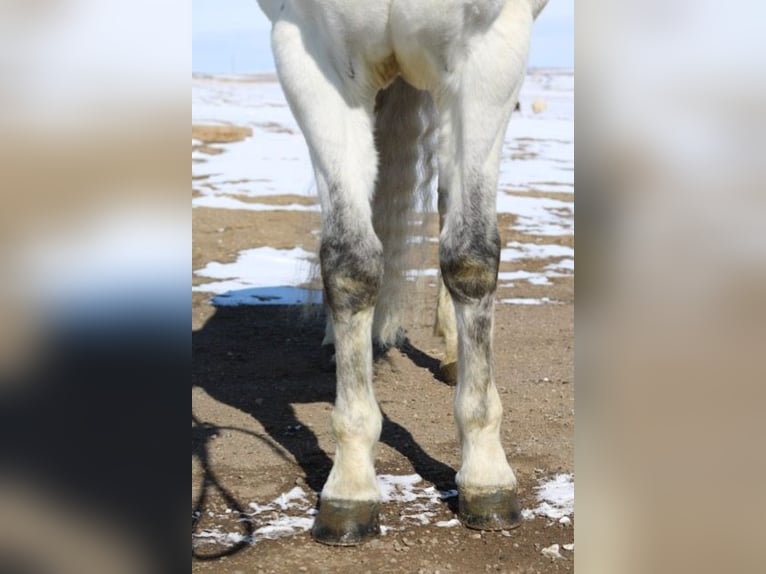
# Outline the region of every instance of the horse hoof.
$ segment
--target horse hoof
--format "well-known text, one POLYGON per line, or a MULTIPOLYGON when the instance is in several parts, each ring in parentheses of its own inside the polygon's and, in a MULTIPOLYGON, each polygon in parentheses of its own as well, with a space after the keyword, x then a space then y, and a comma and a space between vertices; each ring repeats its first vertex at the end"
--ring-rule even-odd
POLYGON ((321 500, 319 510, 312 531, 313 538, 318 542, 334 546, 352 546, 360 544, 379 534, 380 530, 379 523, 378 503, 373 501, 325 500, 321 500))
POLYGON ((459 518, 466 527, 479 530, 505 530, 517 527, 521 524, 521 511, 516 492, 509 490, 501 490, 491 493, 470 496, 460 492, 459 497, 459 518))
POLYGON ((458 367, 457 362, 450 362, 452 363, 441 364, 439 368, 441 376, 444 382, 450 386, 457 386, 458 367))

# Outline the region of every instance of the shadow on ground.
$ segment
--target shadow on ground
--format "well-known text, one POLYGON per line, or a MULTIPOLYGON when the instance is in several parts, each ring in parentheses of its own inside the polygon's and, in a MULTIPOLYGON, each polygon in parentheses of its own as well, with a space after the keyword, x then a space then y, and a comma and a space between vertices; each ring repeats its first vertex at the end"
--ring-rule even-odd
MULTIPOLYGON (((233 511, 243 513, 243 504, 220 481, 208 457, 208 441, 220 430, 226 428, 248 433, 268 443, 277 454, 283 448, 292 454, 304 472, 307 485, 319 493, 332 467, 332 459, 319 445, 316 434, 300 424, 294 408, 295 404, 324 402, 332 405, 335 395, 335 375, 321 370, 320 343, 324 329, 324 320, 319 312, 308 317, 302 306, 239 306, 218 308, 202 329, 192 333, 192 386, 200 387, 212 398, 252 416, 265 428, 265 435, 228 427, 218 427, 214 421, 202 421, 192 412, 192 456, 197 458, 203 470, 203 479, 193 512, 195 517, 204 511, 209 489, 217 489, 233 511)), ((384 413, 381 441, 399 452, 410 461, 416 472, 442 490, 454 488, 455 469, 432 458, 414 439, 409 431, 384 413)), ((417 364, 432 370, 439 366, 437 361, 408 344, 406 353, 417 364)), ((202 559, 211 559, 236 552, 248 544, 244 542, 219 554, 198 556, 202 559)))

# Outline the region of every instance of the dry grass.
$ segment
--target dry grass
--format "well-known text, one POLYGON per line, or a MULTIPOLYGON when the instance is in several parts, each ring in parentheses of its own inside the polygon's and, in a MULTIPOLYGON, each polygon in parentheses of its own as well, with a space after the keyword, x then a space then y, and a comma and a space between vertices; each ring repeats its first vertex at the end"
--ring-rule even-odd
POLYGON ((250 127, 231 125, 208 125, 198 124, 192 126, 192 138, 208 144, 213 143, 228 143, 241 141, 253 135, 250 127))

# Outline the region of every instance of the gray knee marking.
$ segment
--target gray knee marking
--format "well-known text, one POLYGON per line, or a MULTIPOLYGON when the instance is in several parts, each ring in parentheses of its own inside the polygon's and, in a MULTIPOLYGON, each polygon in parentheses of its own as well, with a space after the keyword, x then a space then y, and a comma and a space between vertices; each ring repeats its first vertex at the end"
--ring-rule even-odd
POLYGON ((351 234, 344 234, 340 236, 331 236, 322 239, 320 250, 321 271, 327 302, 334 313, 346 311, 354 313, 373 306, 381 283, 383 272, 383 256, 382 249, 375 236, 369 237, 355 236, 351 234))
POLYGON ((478 300, 495 291, 500 257, 500 239, 496 224, 492 223, 489 228, 485 225, 465 225, 450 237, 440 243, 439 253, 441 270, 444 283, 454 300, 460 303, 466 303, 478 300))

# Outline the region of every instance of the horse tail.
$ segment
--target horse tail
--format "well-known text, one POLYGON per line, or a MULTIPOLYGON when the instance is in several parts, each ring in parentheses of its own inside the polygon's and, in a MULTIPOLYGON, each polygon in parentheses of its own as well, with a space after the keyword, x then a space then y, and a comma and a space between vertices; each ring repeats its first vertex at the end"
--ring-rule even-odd
POLYGON ((373 326, 373 335, 377 343, 386 346, 401 344, 404 335, 401 318, 408 305, 404 294, 408 269, 421 266, 425 258, 425 240, 436 177, 436 109, 430 93, 415 88, 399 78, 377 95, 375 110, 375 139, 378 156, 378 174, 373 202, 373 225, 384 249, 384 275, 377 301, 373 326), (414 234, 414 241, 408 238, 414 234))

